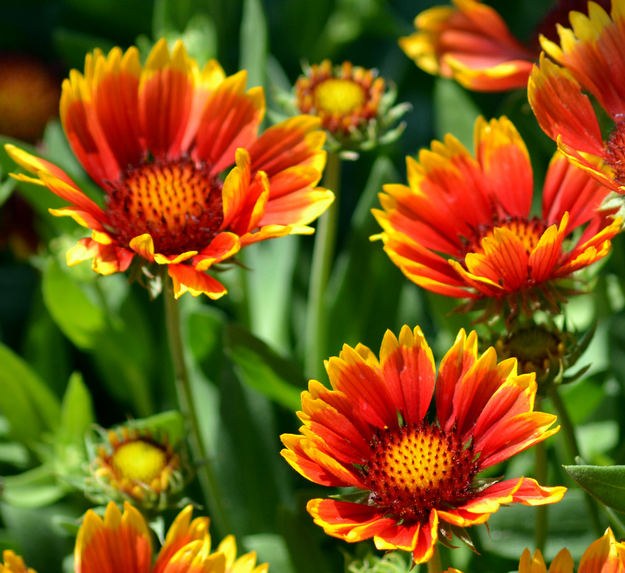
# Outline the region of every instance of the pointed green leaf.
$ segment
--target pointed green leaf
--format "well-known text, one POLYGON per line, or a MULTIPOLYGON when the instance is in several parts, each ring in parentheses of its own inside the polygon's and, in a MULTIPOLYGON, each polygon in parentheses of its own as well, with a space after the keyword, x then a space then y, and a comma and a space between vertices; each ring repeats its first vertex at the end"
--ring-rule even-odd
POLYGON ((82 375, 78 372, 74 372, 71 376, 62 402, 61 423, 63 429, 66 433, 67 438, 75 442, 82 444, 84 439, 84 434, 95 421, 92 398, 90 393, 83 380, 82 375))
POLYGON ((0 344, 0 395, 0 410, 11 426, 11 435, 16 439, 27 444, 39 439, 42 432, 57 430, 60 418, 60 405, 58 399, 45 383, 30 367, 27 363, 6 346, 0 344))
POLYGON ((37 508, 47 506, 61 499, 67 491, 60 485, 51 468, 44 465, 15 476, 10 476, 3 479, 3 500, 15 507, 26 508, 37 508))
POLYGON ((474 123, 480 112, 468 92, 452 79, 437 78, 434 91, 435 131, 436 138, 442 140, 447 133, 451 133, 455 137, 471 151, 473 146, 473 139, 474 123))
POLYGON ((575 482, 591 495, 603 504, 619 512, 625 513, 625 466, 602 466, 580 465, 563 466, 567 472, 575 482))
POLYGON ((241 70, 245 69, 248 73, 248 78, 247 87, 263 86, 265 81, 267 58, 267 49, 268 37, 267 26, 261 0, 244 0, 243 7, 243 12, 240 35, 240 61, 239 66, 241 70))

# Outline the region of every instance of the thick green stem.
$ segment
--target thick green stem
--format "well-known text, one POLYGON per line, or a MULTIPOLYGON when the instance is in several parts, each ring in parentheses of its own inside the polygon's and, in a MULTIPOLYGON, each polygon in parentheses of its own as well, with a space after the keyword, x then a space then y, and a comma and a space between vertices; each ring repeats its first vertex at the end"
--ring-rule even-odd
MULTIPOLYGON (((536 506, 535 538, 536 548, 543 553, 547 537, 548 529, 547 525, 548 515, 548 505, 536 506)), ((546 447, 544 441, 534 445, 535 461, 535 477, 539 484, 543 486, 547 486, 548 474, 548 463, 546 447)), ((535 410, 541 410, 541 399, 536 397, 535 410)))
POLYGON ((197 470, 198 480, 211 518, 219 537, 222 538, 231 532, 228 515, 223 504, 223 499, 208 459, 199 425, 194 403, 193 393, 186 367, 180 321, 180 314, 178 304, 174 297, 172 281, 166 274, 164 291, 166 319, 170 349, 174 368, 176 390, 181 412, 187 423, 193 461, 197 470))
POLYGON ((439 547, 437 542, 434 547, 434 552, 431 558, 427 563, 428 573, 442 573, 442 568, 439 547))
MULTIPOLYGON (((568 462, 571 464, 577 463, 576 459, 580 454, 579 448, 573 423, 569 415, 565 405, 558 391, 558 386, 552 386, 549 391, 549 395, 557 412, 569 458, 568 462)), ((586 492, 584 492, 586 504, 593 528, 597 537, 601 537, 604 533, 599 519, 599 509, 596 501, 586 492)))
POLYGON ((341 161, 339 155, 335 153, 329 153, 323 181, 324 186, 335 193, 335 199, 326 212, 319 218, 316 232, 310 281, 306 325, 306 346, 305 369, 306 373, 310 378, 319 379, 323 372, 323 362, 327 357, 327 317, 325 305, 325 294, 332 270, 335 248, 338 220, 340 175, 341 161))

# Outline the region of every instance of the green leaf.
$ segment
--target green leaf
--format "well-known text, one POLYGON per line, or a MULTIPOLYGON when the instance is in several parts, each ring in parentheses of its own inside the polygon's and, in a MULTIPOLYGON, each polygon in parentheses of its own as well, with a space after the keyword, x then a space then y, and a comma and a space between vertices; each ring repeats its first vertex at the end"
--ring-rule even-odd
POLYGON ((0 389, 0 410, 11 426, 11 435, 16 439, 28 445, 40 438, 42 432, 56 430, 60 420, 60 405, 58 399, 27 363, 6 346, 0 344, 0 389))
POLYGON ((133 428, 152 430, 159 430, 166 433, 170 444, 175 447, 177 443, 185 437, 187 432, 184 418, 180 412, 172 410, 172 411, 163 412, 149 417, 135 420, 130 423, 133 428))
POLYGON ((244 0, 240 36, 240 58, 239 69, 247 70, 248 76, 247 87, 264 86, 265 80, 268 46, 268 37, 267 26, 261 0, 244 0))
POLYGON ((434 124, 436 138, 442 141, 446 134, 450 133, 471 151, 473 144, 474 123, 480 112, 468 92, 452 79, 437 78, 435 83, 434 94, 434 124))
POLYGON ((106 329, 106 317, 102 308, 96 305, 87 297, 83 291, 60 267, 55 260, 51 259, 44 273, 42 285, 44 300, 51 315, 64 334, 78 347, 84 349, 90 349, 94 347, 99 333, 106 329))
POLYGON ((46 506, 56 502, 66 494, 65 488, 61 486, 54 475, 53 471, 46 465, 44 465, 15 476, 9 476, 3 479, 3 500, 15 507, 24 508, 37 508, 46 506))
POLYGON ((563 466, 566 471, 576 483, 591 495, 603 504, 621 513, 625 513, 625 466, 602 466, 580 465, 563 466))
POLYGON ((301 373, 294 364, 281 357, 264 343, 242 328, 234 324, 227 324, 225 331, 225 346, 226 352, 234 364, 234 369, 241 381, 265 396, 291 410, 297 410, 301 408, 300 391, 306 387, 306 381, 301 373))
POLYGON ((84 439, 84 434, 95 421, 95 417, 91 395, 83 380, 82 375, 78 372, 74 372, 70 377, 68 385, 62 402, 61 423, 61 427, 66 432, 66 437, 75 442, 82 444, 84 439))

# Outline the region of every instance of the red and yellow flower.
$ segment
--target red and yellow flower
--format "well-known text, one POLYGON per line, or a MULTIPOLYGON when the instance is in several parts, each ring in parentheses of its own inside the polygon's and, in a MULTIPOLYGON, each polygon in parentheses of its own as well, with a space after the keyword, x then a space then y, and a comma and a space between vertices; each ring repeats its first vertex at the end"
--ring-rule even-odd
POLYGON ((409 279, 426 289, 448 296, 471 299, 471 307, 478 300, 486 301, 489 313, 500 314, 507 302, 512 316, 519 310, 529 312, 541 305, 555 313, 564 291, 558 284, 560 280, 604 257, 611 249, 610 239, 620 231, 622 218, 613 219, 595 212, 609 191, 556 153, 551 161, 544 185, 541 217, 530 217, 533 192, 533 177, 528 153, 523 141, 510 121, 503 117, 489 122, 480 117, 476 122, 474 139, 475 159, 457 139, 448 134, 443 143, 434 141, 430 150, 421 150, 418 161, 407 157, 408 185, 384 185, 385 194, 379 194, 383 210, 372 211, 384 230, 381 236, 387 254, 409 279), (589 223, 575 244, 565 247, 565 241, 575 229, 587 223, 589 223))
POLYGON ((330 60, 324 60, 321 64, 304 67, 304 74, 298 78, 295 86, 296 108, 298 112, 316 116, 321 119, 323 128, 329 134, 327 146, 330 150, 349 149, 370 149, 378 143, 389 143, 398 138, 406 127, 403 123, 389 131, 390 127, 410 108, 409 104, 402 104, 392 107, 396 96, 394 88, 387 91, 384 79, 378 76, 377 70, 363 68, 346 61, 339 66, 333 66, 330 60))
POLYGON ((268 564, 255 566, 256 554, 251 552, 236 559, 236 544, 232 535, 223 540, 215 552, 211 553, 211 539, 208 533, 209 519, 203 516, 192 520, 192 506, 187 506, 177 517, 170 528, 155 561, 152 566, 152 538, 145 518, 126 501, 123 514, 114 503, 109 502, 103 519, 90 510, 86 514, 77 537, 74 555, 74 565, 76 573, 117 573, 121 571, 129 573, 231 573, 242 571, 253 573, 267 573, 268 564))
POLYGON ((332 192, 316 187, 325 164, 324 133, 319 131, 320 119, 301 115, 280 123, 256 135, 266 107, 262 87, 245 91, 246 71, 227 77, 216 61, 210 61, 201 71, 178 41, 170 54, 165 40, 158 41, 142 69, 137 48, 132 47, 124 54, 116 47, 106 57, 98 50, 87 56, 84 75, 74 69, 63 85, 60 116, 70 145, 84 168, 106 193, 104 209, 85 195, 60 168, 9 145, 6 149, 18 164, 39 176, 18 178, 43 185, 72 205, 50 211, 57 216, 70 216, 83 226, 92 229, 92 237, 83 239, 66 255, 70 265, 92 258, 94 271, 106 275, 126 270, 138 254, 142 264, 164 265, 173 281, 176 298, 186 291, 218 298, 226 292, 222 284, 205 272, 251 243, 294 233, 311 233, 307 225, 321 214, 333 200, 332 192), (235 164, 222 182, 219 174, 235 164))
POLYGON ((542 37, 542 48, 557 64, 542 56, 538 67, 534 68, 529 85, 529 100, 540 125, 549 136, 558 142, 558 146, 571 162, 586 171, 610 189, 620 194, 625 194, 625 122, 623 118, 625 111, 625 57, 621 48, 625 40, 625 0, 613 0, 611 16, 598 4, 589 1, 589 17, 577 12, 570 13, 571 29, 559 27, 560 45, 542 37), (604 139, 597 115, 590 100, 581 90, 589 91, 614 122, 609 135, 604 139), (602 158, 609 169, 597 168, 597 157, 602 158))
POLYGON ((534 479, 520 478, 495 483, 477 479, 478 473, 551 436, 558 428, 550 429, 556 416, 532 411, 537 387, 534 374, 518 376, 515 358, 498 363, 493 347, 478 357, 476 334, 460 331, 454 345, 442 360, 437 379, 433 356, 418 326, 413 330, 404 325, 398 340, 389 330, 383 339, 379 360, 370 349, 360 344, 354 348, 345 345, 339 357, 332 357, 326 364, 332 390, 313 380, 302 394, 301 435, 282 435, 284 458, 303 476, 316 483, 333 487, 355 487, 360 494, 359 502, 312 499, 306 509, 327 534, 352 542, 373 538, 377 549, 412 551, 415 563, 430 560, 440 533, 451 540, 452 528, 484 523, 503 504, 543 505, 561 500, 566 487, 543 488, 534 479), (431 423, 426 415, 434 396, 437 420, 431 423))
POLYGON ((22 557, 17 555, 11 550, 5 550, 3 553, 3 563, 0 563, 0 573, 37 573, 33 568, 27 568, 22 557))
MULTIPOLYGON (((399 44, 406 54, 422 69, 428 73, 454 79, 466 88, 476 91, 504 91, 519 88, 525 89, 534 62, 538 60, 540 51, 536 41, 536 48, 523 45, 510 32, 505 22, 495 10, 477 0, 452 0, 454 6, 437 6, 424 11, 415 18, 416 33, 400 39, 399 44)), ((544 17, 538 28, 538 32, 553 38, 558 24, 565 21, 570 10, 585 9, 588 0, 558 0, 557 4, 544 17)))

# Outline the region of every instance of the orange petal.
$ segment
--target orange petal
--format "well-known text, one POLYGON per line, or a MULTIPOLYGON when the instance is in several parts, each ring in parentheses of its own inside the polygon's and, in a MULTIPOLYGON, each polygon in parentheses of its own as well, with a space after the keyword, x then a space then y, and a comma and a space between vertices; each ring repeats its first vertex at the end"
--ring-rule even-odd
POLYGON ((545 281, 551 277, 553 270, 561 255, 562 242, 569 231, 568 226, 569 214, 565 213, 560 223, 560 226, 553 225, 546 230, 540 238, 538 243, 531 253, 528 262, 532 279, 537 283, 545 281))
POLYGON ((618 545, 610 528, 609 527, 603 537, 592 543, 584 553, 580 562, 578 573, 622 573, 625 569, 622 554, 619 554, 618 545))
POLYGON ((166 40, 161 38, 153 47, 142 71, 139 85, 138 100, 139 119, 147 147, 154 156, 161 156, 167 154, 171 156, 179 155, 190 112, 193 99, 194 76, 193 72, 194 64, 188 57, 183 44, 180 40, 177 41, 170 55, 166 40))
POLYGON ((275 199, 270 198, 264 209, 264 214, 259 223, 261 226, 270 225, 285 225, 300 226, 309 224, 320 216, 334 202, 334 194, 330 191, 320 188, 312 189, 306 188, 275 199))
POLYGON ((218 281, 205 273, 196 271, 192 266, 185 264, 170 264, 168 267, 168 274, 173 280, 174 295, 176 299, 186 292, 190 292, 194 297, 203 294, 214 300, 220 298, 227 293, 226 288, 218 281))
POLYGON ((211 267, 213 264, 218 263, 234 255, 240 250, 241 246, 239 241, 239 237, 235 234, 226 232, 221 232, 212 240, 208 247, 202 250, 198 255, 193 258, 193 265, 196 270, 200 271, 204 271, 211 267))

